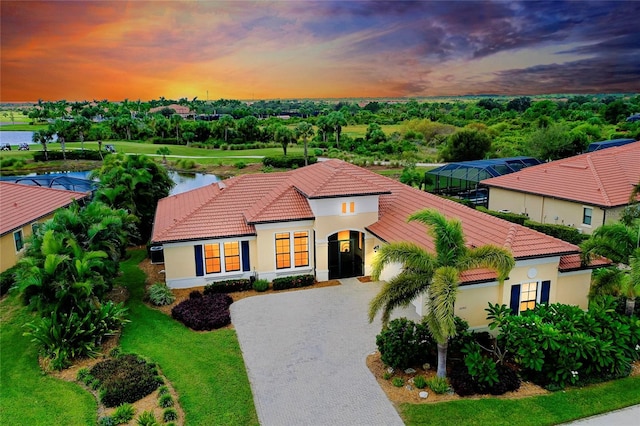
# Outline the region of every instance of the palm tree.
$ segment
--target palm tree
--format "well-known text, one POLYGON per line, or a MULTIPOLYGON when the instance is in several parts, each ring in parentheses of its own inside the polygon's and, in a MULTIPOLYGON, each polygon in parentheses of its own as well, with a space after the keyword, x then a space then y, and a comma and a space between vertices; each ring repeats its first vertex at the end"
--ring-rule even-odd
POLYGON ((293 139, 294 135, 293 131, 287 127, 283 125, 277 125, 274 130, 274 140, 280 143, 283 149, 284 155, 287 156, 287 148, 292 139, 293 139))
POLYGON ((402 272, 385 284, 376 297, 370 302, 369 321, 372 322, 376 314, 381 310, 383 326, 386 327, 392 310, 401 306, 406 306, 419 295, 428 293, 428 311, 426 318, 429 329, 437 343, 438 351, 437 377, 446 377, 446 363, 448 339, 455 335, 455 323, 454 306, 461 273, 465 271, 480 268, 488 268, 496 271, 500 282, 506 278, 515 264, 512 254, 506 249, 490 245, 474 248, 466 247, 461 221, 454 219, 448 219, 438 211, 426 209, 415 213, 408 218, 408 222, 417 221, 427 226, 429 234, 435 239, 435 254, 414 243, 406 242, 390 243, 381 247, 373 264, 372 279, 378 280, 385 266, 394 263, 400 263, 404 266, 402 272))
POLYGON ((588 264, 591 259, 595 256, 602 256, 611 260, 615 263, 621 263, 629 266, 629 259, 635 249, 640 248, 640 221, 637 221, 629 226, 621 223, 606 224, 596 229, 588 240, 584 241, 580 246, 582 250, 581 256, 584 264, 588 264))
POLYGON ((625 313, 630 316, 634 314, 636 298, 640 296, 640 249, 636 249, 630 257, 628 266, 601 268, 594 270, 589 296, 592 301, 599 296, 613 295, 614 296, 622 296, 626 298, 626 304, 625 313))
POLYGON ((327 117, 328 124, 333 128, 336 140, 336 146, 339 150, 339 142, 342 129, 342 126, 348 125, 344 115, 340 112, 335 111, 330 113, 327 117))
POLYGON ((43 129, 45 130, 35 131, 32 136, 32 141, 35 143, 39 143, 42 145, 45 156, 45 161, 48 161, 48 157, 47 144, 51 141, 53 137, 53 132, 49 129, 43 129))
POLYGON ((638 202, 637 198, 639 194, 640 196, 640 181, 638 184, 634 185, 633 184, 633 188, 629 198, 629 204, 637 203, 638 202))
POLYGON ((314 134, 313 126, 309 123, 304 121, 298 124, 295 128, 295 134, 297 138, 302 138, 304 145, 304 154, 305 166, 308 165, 308 155, 307 144, 308 138, 312 137, 314 134))

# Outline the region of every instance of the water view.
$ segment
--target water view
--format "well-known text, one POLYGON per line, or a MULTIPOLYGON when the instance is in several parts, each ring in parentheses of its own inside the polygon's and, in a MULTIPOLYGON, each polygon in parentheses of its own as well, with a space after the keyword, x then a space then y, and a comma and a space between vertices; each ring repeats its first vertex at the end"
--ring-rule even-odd
MULTIPOLYGON (((175 195, 213 183, 218 182, 220 179, 216 176, 211 174, 197 173, 180 173, 173 171, 169 171, 169 175, 175 184, 169 195, 175 195)), ((24 184, 30 178, 34 179, 41 178, 47 178, 52 179, 58 177, 63 177, 87 180, 91 171, 74 171, 72 172, 31 173, 31 174, 16 176, 1 176, 0 180, 7 181, 22 181, 24 184)), ((65 189, 74 189, 72 188, 62 188, 65 189)), ((52 187, 61 187, 55 185, 52 187)))
MULTIPOLYGON (((0 144, 19 145, 23 143, 32 144, 33 131, 0 131, 0 144)), ((53 135, 53 141, 57 141, 57 135, 53 135)))

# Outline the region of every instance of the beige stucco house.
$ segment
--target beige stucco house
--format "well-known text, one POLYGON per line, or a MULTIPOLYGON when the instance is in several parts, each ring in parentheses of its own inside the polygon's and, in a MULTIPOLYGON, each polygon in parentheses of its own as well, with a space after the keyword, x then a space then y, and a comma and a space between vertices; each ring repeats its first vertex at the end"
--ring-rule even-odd
MULTIPOLYGON (((563 302, 586 308, 591 269, 580 266, 578 247, 521 226, 487 215, 454 202, 426 193, 364 169, 339 160, 330 160, 287 172, 239 176, 201 188, 159 200, 151 243, 163 246, 167 284, 173 288, 190 288, 225 279, 257 277, 270 280, 282 276, 313 274, 318 281, 370 275, 372 261, 380 245, 394 241, 412 241, 430 250, 435 249, 422 224, 406 222, 407 217, 416 211, 428 208, 437 209, 447 216, 461 219, 468 245, 494 244, 511 249, 517 265, 503 285, 497 282, 495 274, 487 270, 476 270, 464 275, 455 311, 474 327, 483 327, 487 323, 484 310, 488 302, 508 304, 517 312, 543 302, 563 302)), ((418 298, 414 303, 418 313, 423 313, 424 301, 418 298)), ((392 277, 398 270, 391 267, 384 270, 384 278, 392 277)))
POLYGON ((16 264, 23 251, 26 239, 33 234, 34 229, 40 224, 51 218, 57 209, 66 207, 74 201, 83 199, 90 194, 86 193, 6 182, 0 182, 0 272, 3 272, 16 264))
POLYGON ((640 182, 640 141, 626 145, 600 150, 523 169, 515 173, 484 180, 480 184, 489 188, 488 208, 495 211, 506 210, 516 213, 527 214, 531 220, 542 223, 560 224, 574 227, 585 233, 590 234, 601 225, 619 220, 621 210, 628 205, 633 186, 640 182))

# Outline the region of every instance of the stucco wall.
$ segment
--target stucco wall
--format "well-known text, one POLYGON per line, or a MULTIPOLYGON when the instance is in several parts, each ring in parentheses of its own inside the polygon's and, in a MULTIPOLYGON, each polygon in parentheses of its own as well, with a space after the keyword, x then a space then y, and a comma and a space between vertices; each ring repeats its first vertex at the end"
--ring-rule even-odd
POLYGON ((528 214, 530 219, 539 223, 566 225, 581 229, 583 233, 590 234, 595 229, 603 224, 605 212, 602 208, 586 204, 562 200, 498 188, 491 187, 489 191, 489 209, 497 211, 502 210, 509 210, 516 214, 524 213, 528 214), (588 207, 592 209, 592 218, 591 225, 583 224, 583 207, 588 207))
POLYGON ((574 272, 562 273, 559 276, 556 297, 556 302, 578 306, 584 310, 588 309, 588 293, 590 288, 591 276, 592 270, 583 270, 574 272))
MULTIPOLYGON (((16 264, 24 250, 20 252, 16 252, 14 240, 14 233, 18 230, 16 229, 1 237, 0 238, 0 272, 3 272, 16 264)), ((39 220, 27 224, 22 227, 23 243, 26 243, 27 238, 32 235, 32 224, 38 223, 40 224, 45 222, 53 217, 53 213, 39 220)))

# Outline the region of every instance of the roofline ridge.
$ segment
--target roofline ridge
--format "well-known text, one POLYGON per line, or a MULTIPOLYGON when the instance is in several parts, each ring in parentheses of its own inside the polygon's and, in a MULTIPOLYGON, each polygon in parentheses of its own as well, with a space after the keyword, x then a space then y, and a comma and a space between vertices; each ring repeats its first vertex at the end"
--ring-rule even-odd
POLYGON ((259 204, 257 204, 250 209, 243 211, 243 215, 247 223, 251 223, 253 218, 257 217, 265 211, 273 203, 280 199, 288 190, 292 188, 295 190, 298 190, 294 186, 290 181, 290 178, 287 178, 282 185, 278 185, 271 191, 263 197, 259 204), (252 210, 254 207, 259 207, 256 213, 251 215, 251 217, 247 217, 247 213, 252 210), (258 206, 262 203, 262 207, 258 206))
POLYGON ((596 165, 594 163, 591 155, 587 155, 586 160, 590 170, 597 184, 601 194, 607 204, 611 204, 611 201, 607 194, 606 189, 602 181, 599 176, 596 165))

